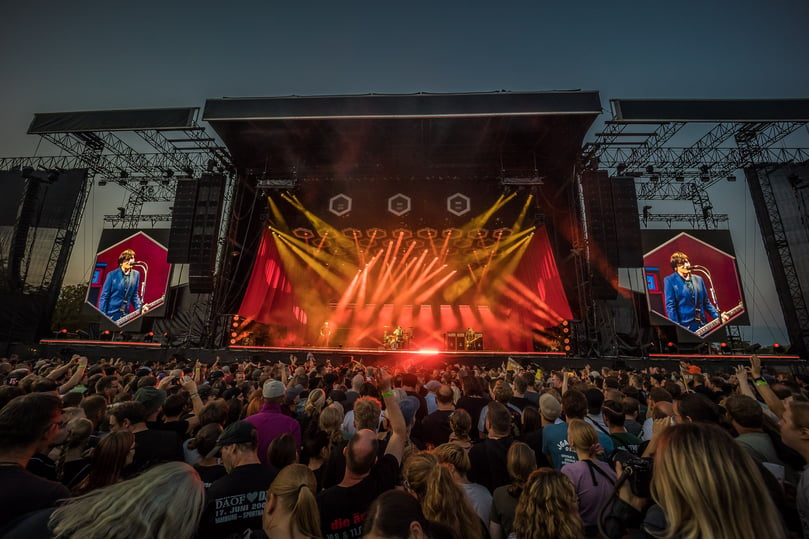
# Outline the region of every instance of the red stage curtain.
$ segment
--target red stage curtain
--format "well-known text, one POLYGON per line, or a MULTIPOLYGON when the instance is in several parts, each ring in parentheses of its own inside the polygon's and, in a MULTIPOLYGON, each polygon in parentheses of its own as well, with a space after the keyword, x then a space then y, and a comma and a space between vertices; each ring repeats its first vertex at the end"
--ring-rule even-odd
POLYGON ((239 311, 239 315, 259 323, 292 327, 298 325, 295 314, 298 310, 295 305, 293 288, 284 268, 271 231, 265 229, 247 289, 239 311))
POLYGON ((535 231, 534 236, 523 257, 517 271, 516 276, 536 297, 541 298, 547 308, 561 319, 572 319, 572 313, 565 293, 549 238, 545 227, 540 227, 535 231))

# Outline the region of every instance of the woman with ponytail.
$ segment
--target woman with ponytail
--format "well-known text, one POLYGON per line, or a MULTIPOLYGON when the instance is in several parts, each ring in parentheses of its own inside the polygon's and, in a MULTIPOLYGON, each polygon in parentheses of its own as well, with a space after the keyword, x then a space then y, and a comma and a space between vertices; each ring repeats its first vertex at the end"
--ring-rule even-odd
POLYGON ((290 464, 281 470, 272 483, 267 493, 267 497, 262 520, 262 529, 269 539, 296 539, 321 538, 320 518, 315 495, 317 486, 316 480, 312 471, 302 464, 290 464))
POLYGON ((71 419, 67 424, 67 437, 56 458, 56 471, 57 479, 70 489, 88 473, 90 460, 84 456, 88 441, 93 431, 93 422, 83 417, 71 419))
POLYGON ((573 484, 576 492, 581 517, 585 527, 585 533, 588 537, 597 535, 598 516, 603 505, 610 499, 614 492, 614 486, 617 479, 616 474, 608 464, 598 460, 598 455, 604 451, 598 443, 598 434, 594 426, 580 419, 573 419, 569 422, 568 431, 568 442, 570 446, 577 454, 579 461, 562 466, 561 472, 569 478, 573 484))
POLYGON ((454 480, 449 468, 441 464, 434 454, 427 452, 421 452, 409 457, 404 465, 403 474, 405 488, 415 494, 421 504, 424 515, 427 519, 437 522, 457 531, 459 536, 467 539, 479 539, 483 537, 483 527, 480 519, 472 508, 463 491, 454 480))
POLYGON ((217 457, 210 457, 208 456, 216 446, 216 442, 223 429, 219 423, 209 423, 200 428, 196 435, 188 443, 188 449, 195 450, 199 453, 200 458, 193 466, 199 475, 206 490, 218 479, 227 475, 227 471, 217 457))

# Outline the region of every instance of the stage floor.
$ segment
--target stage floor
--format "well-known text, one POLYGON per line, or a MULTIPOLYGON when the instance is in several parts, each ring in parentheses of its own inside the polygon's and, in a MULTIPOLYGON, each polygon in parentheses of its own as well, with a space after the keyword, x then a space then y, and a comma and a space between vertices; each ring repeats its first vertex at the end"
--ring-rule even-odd
MULTIPOLYGON (((664 366, 668 369, 677 369, 680 361, 697 364, 707 370, 727 370, 749 361, 749 355, 651 354, 645 357, 625 356, 582 357, 568 356, 559 352, 538 352, 528 353, 493 351, 417 350, 385 350, 365 348, 337 348, 233 346, 226 349, 211 349, 180 347, 169 347, 156 343, 48 339, 40 341, 38 346, 13 345, 10 351, 26 358, 57 356, 68 357, 74 353, 86 356, 92 361, 102 358, 122 358, 129 361, 167 361, 176 356, 210 363, 218 359, 224 364, 239 361, 248 361, 274 363, 280 361, 289 364, 291 356, 296 356, 299 363, 303 363, 311 352, 318 362, 330 361, 335 366, 357 361, 367 365, 392 365, 410 368, 440 368, 446 365, 477 365, 484 368, 493 368, 507 364, 510 359, 520 364, 550 370, 565 368, 579 369, 589 364, 593 368, 607 367, 641 369, 650 366, 664 366)), ((764 364, 794 371, 803 371, 809 364, 796 355, 759 355, 764 364)))

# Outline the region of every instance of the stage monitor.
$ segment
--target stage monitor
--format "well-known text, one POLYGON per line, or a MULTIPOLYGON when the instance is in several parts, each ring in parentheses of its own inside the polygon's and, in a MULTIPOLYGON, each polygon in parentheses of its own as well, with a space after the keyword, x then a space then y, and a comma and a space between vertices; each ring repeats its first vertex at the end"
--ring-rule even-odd
POLYGON ((727 324, 737 325, 749 323, 730 232, 725 230, 702 231, 698 230, 644 230, 642 234, 646 291, 651 323, 655 325, 673 325, 700 339, 708 339, 727 324))
POLYGON ((120 230, 105 230, 102 234, 88 288, 86 302, 116 327, 123 328, 145 315, 162 316, 172 267, 167 261, 167 246, 168 230, 150 230, 144 231, 120 230))

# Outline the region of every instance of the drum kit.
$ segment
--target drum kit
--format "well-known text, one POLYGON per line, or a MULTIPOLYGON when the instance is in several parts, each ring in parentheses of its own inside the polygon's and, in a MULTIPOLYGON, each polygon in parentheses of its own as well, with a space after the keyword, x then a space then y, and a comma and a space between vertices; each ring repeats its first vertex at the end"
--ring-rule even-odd
POLYGON ((408 329, 403 329, 400 325, 391 331, 389 331, 390 326, 384 326, 383 345, 386 349, 393 350, 399 350, 409 348, 412 342, 414 326, 409 326, 408 329))

